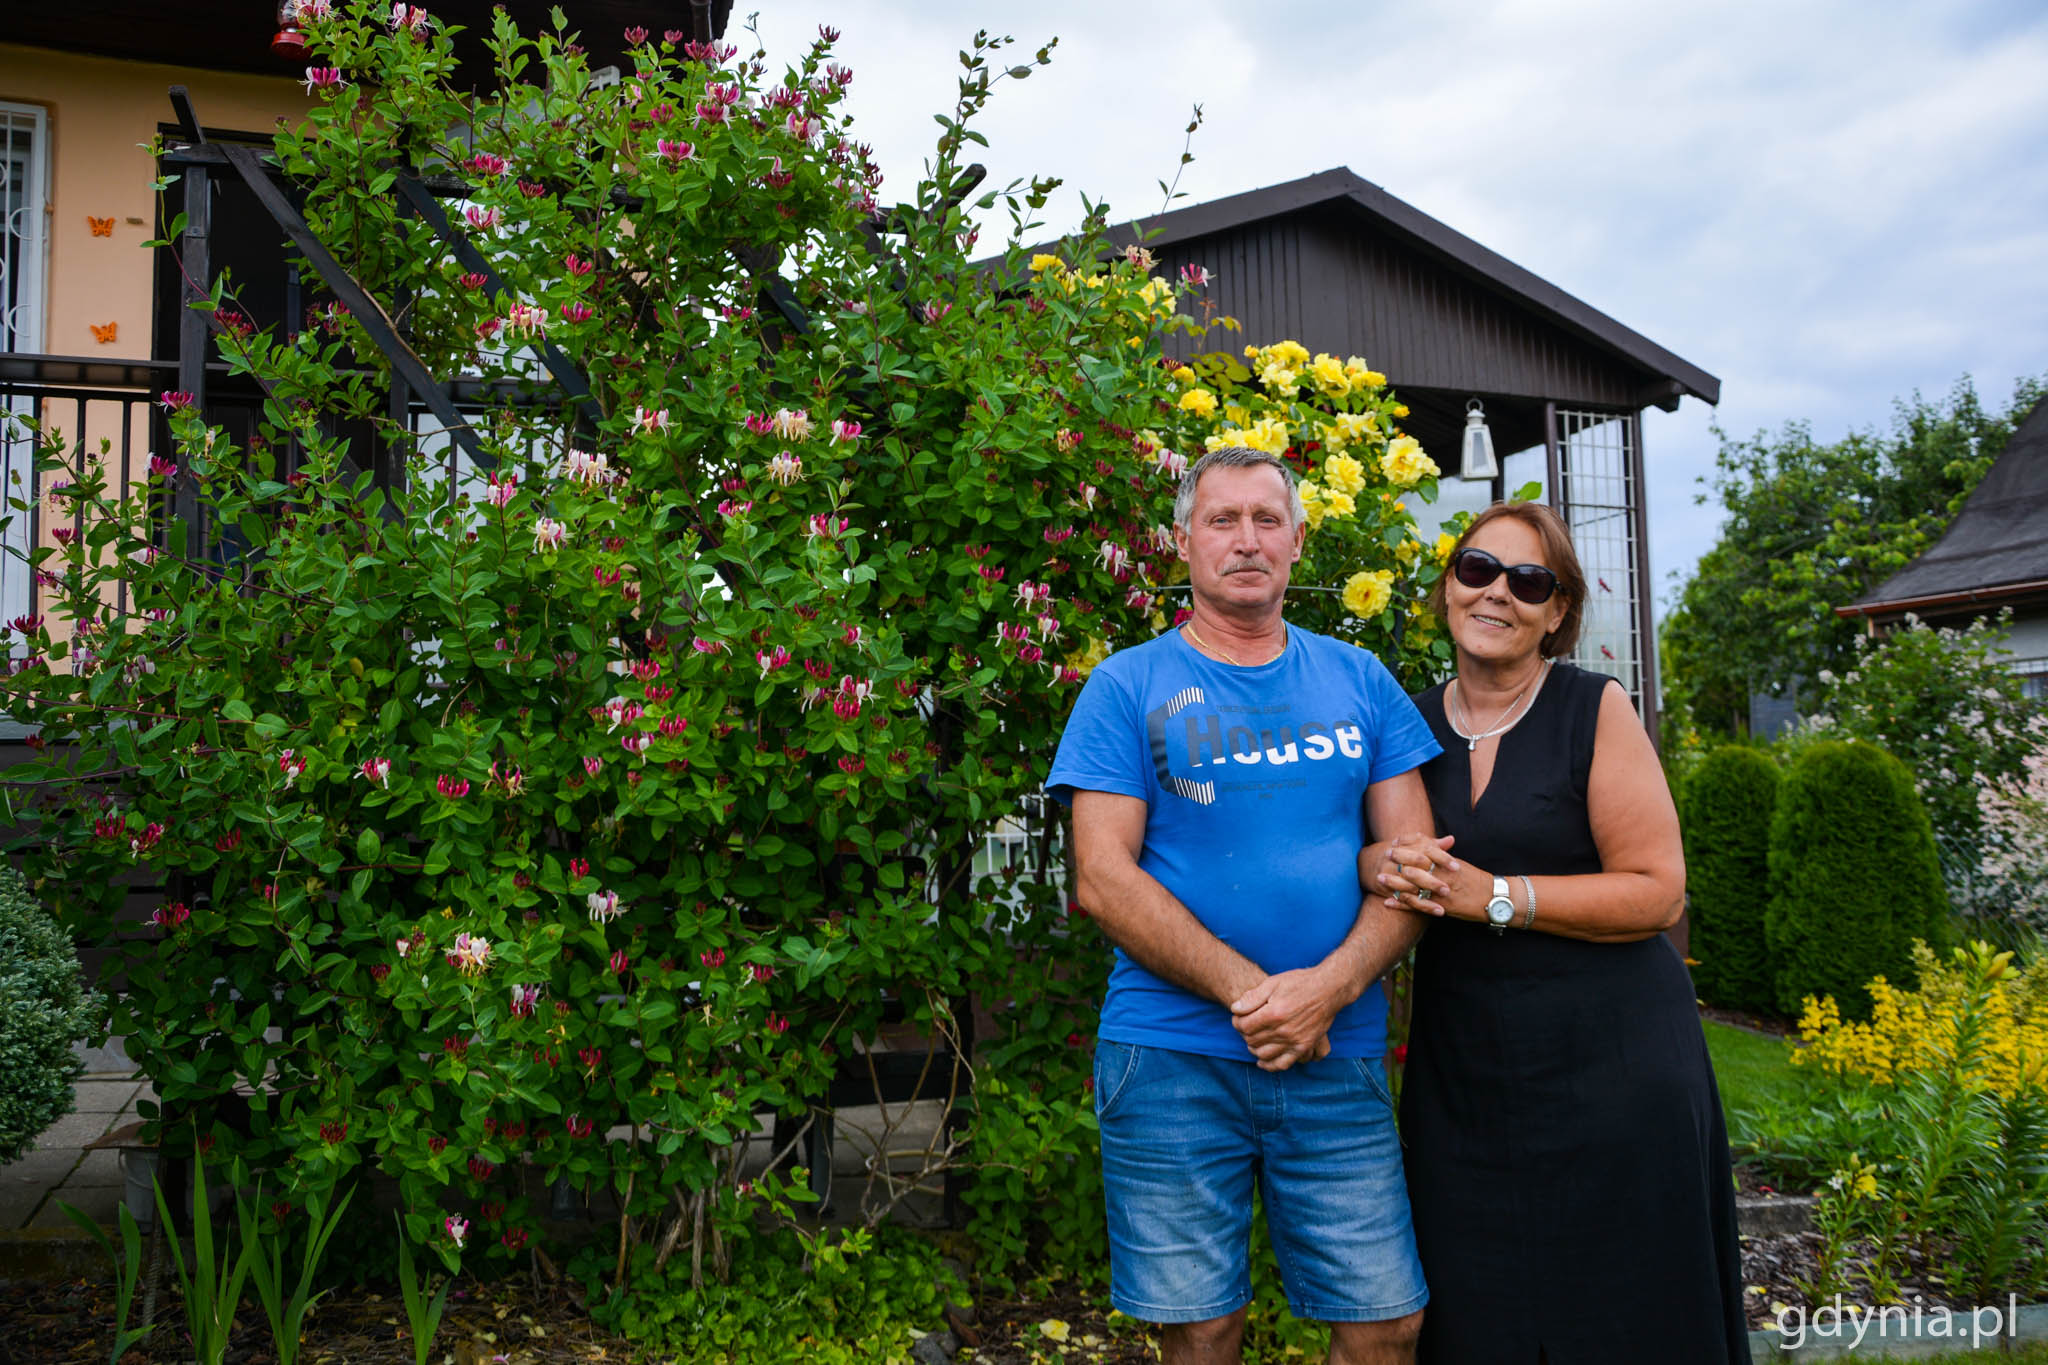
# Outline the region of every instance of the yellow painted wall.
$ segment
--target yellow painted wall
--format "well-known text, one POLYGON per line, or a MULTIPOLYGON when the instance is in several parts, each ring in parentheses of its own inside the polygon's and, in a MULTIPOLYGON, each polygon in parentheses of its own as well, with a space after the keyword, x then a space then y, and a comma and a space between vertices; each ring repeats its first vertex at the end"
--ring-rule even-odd
POLYGON ((280 117, 296 119, 311 103, 294 75, 255 76, 101 58, 0 43, 0 100, 44 107, 50 136, 50 255, 44 350, 51 354, 144 358, 150 351, 153 255, 140 246, 154 234, 154 166, 147 148, 159 125, 174 118, 166 93, 173 83, 187 86, 199 116, 208 127, 268 133, 280 117), (87 217, 116 219, 112 237, 93 237, 87 217), (96 343, 90 325, 119 324, 114 342, 96 343))

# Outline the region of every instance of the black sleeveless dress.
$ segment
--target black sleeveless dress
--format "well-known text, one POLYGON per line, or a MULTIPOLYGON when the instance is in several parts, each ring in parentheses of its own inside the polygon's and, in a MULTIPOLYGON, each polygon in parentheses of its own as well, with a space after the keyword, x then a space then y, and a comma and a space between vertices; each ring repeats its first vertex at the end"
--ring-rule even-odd
MULTIPOLYGON (((1609 945, 1443 918, 1431 923, 1417 951, 1412 1034, 1400 1102, 1404 1156, 1419 1250, 1430 1292, 1418 1358, 1439 1365, 1724 1365, 1749 1361, 1729 1147, 1688 970, 1666 936, 1609 945)), ((1455 834, 1454 855, 1509 880, 1519 906, 1523 896, 1514 875, 1575 875, 1601 871, 1585 803, 1604 676, 1558 663, 1524 719, 1500 738, 1492 775, 1475 809, 1467 745, 1446 723, 1442 685, 1416 698, 1445 752, 1421 769, 1441 832, 1455 834)))

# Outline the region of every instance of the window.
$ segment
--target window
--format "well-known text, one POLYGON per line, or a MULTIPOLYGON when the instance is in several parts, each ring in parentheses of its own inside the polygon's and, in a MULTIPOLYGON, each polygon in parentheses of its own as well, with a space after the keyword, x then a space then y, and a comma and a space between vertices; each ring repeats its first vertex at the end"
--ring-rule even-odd
MULTIPOLYGON (((48 137, 45 111, 37 107, 0 102, 0 353, 43 350, 47 261, 48 137)), ((33 446, 20 420, 35 415, 35 400, 20 396, 0 396, 0 496, 34 497, 33 446)), ((4 532, 4 544, 0 544, 0 623, 31 611, 30 573, 22 557, 28 551, 35 521, 31 515, 14 513, 4 532)), ((19 635, 10 634, 15 654, 24 651, 19 635)), ((12 512, 0 505, 0 516, 12 512)))

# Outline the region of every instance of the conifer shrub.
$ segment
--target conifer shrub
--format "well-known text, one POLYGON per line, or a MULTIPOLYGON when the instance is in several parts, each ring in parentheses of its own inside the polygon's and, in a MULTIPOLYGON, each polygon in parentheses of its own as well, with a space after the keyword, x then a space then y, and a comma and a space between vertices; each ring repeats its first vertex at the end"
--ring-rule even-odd
POLYGON ((1764 924, 1779 1008, 1796 1015, 1806 996, 1835 996, 1846 1018, 1868 1019, 1872 1005, 1866 984, 1876 976, 1909 987, 1916 978, 1912 948, 1915 938, 1938 944, 1946 906, 1929 818, 1903 763, 1868 743, 1828 741, 1802 748, 1785 773, 1771 825, 1768 857, 1772 890, 1764 924))
POLYGON ((38 902, 13 868, 0 862, 0 1165, 18 1159, 40 1133, 71 1109, 78 1064, 71 1045, 91 1030, 100 1008, 99 998, 84 987, 71 939, 38 902))
POLYGON ((1769 1013, 1778 1007, 1764 923, 1771 882, 1768 856, 1772 817, 1781 781, 1780 765, 1767 753, 1754 747, 1727 744, 1710 752, 1689 776, 1683 792, 1683 828, 1690 906, 1689 955, 1694 959, 1693 976, 1699 997, 1710 1005, 1769 1013))

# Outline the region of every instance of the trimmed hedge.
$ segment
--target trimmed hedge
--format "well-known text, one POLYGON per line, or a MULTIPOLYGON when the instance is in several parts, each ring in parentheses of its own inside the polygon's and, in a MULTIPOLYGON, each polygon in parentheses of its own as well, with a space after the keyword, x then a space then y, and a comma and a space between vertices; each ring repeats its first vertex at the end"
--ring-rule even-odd
POLYGON ((1772 1012, 1779 1008, 1765 930, 1766 907, 1772 884, 1769 865, 1770 829, 1782 777, 1779 765, 1765 750, 1730 744, 1709 752, 1689 777, 1684 788, 1683 829, 1689 891, 1689 955, 1697 962, 1692 974, 1699 997, 1711 1005, 1756 1012, 1772 1012))
POLYGON ((1939 944, 1946 903, 1929 818, 1904 764, 1869 743, 1832 741, 1806 747, 1794 759, 1784 777, 1771 826, 1769 857, 1772 893, 1765 924, 1779 1008, 1798 1014, 1803 997, 1833 995, 1845 1018, 1867 1019, 1871 1003, 1864 984, 1877 975, 1909 988, 1916 978, 1910 948, 1915 937, 1939 944))
POLYGON ((102 1011, 101 999, 84 987, 71 938, 42 907, 13 868, 0 861, 0 1164, 17 1159, 43 1130, 72 1109, 78 1064, 71 1045, 92 1031, 102 1011))

